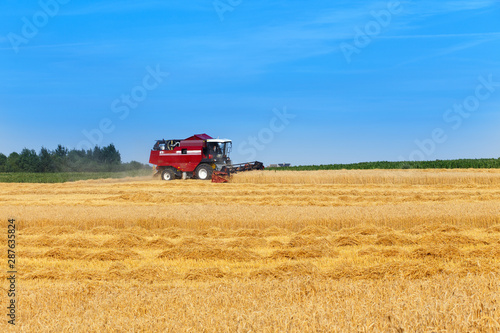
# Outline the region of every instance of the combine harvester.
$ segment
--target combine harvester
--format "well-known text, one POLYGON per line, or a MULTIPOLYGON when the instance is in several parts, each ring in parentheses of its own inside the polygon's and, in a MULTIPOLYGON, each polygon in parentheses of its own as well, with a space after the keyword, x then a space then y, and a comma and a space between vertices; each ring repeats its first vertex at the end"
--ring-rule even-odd
POLYGON ((212 182, 220 183, 224 183, 229 181, 232 174, 238 172, 264 169, 263 163, 257 161, 238 164, 232 164, 229 155, 232 145, 232 141, 225 139, 215 139, 206 134, 198 134, 183 140, 158 140, 151 151, 149 163, 155 165, 156 172, 155 176, 161 175, 162 180, 172 180, 178 178, 194 178, 204 180, 212 179, 212 182))

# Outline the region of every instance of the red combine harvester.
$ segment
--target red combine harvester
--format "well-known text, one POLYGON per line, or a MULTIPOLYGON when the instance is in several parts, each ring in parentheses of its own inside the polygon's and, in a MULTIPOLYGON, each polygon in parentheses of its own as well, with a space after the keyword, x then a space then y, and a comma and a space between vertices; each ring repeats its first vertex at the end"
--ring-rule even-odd
POLYGON ((149 163, 155 165, 157 171, 155 176, 160 175, 163 180, 172 180, 178 178, 195 178, 205 180, 212 179, 212 182, 227 182, 232 174, 241 171, 260 170, 264 169, 263 163, 257 161, 233 165, 229 157, 233 141, 225 139, 215 139, 206 134, 197 134, 183 140, 158 140, 151 151, 149 163))

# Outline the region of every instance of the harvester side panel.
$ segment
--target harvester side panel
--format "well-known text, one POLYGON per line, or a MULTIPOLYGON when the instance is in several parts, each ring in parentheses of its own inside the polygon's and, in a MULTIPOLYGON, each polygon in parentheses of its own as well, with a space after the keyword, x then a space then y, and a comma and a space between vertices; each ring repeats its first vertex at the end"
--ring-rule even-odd
POLYGON ((152 150, 149 163, 162 167, 171 166, 182 172, 193 172, 200 163, 203 158, 203 152, 205 144, 204 141, 198 140, 181 140, 180 145, 171 150, 152 150))

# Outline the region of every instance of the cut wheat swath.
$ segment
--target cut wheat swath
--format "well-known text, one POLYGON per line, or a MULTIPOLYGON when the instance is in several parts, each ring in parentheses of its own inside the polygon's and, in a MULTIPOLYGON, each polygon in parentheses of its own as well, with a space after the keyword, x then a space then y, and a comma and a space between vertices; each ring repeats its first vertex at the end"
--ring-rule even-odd
MULTIPOLYGON (((23 282, 19 295, 19 331, 33 332, 56 331, 202 331, 211 332, 260 331, 264 332, 287 331, 409 331, 499 332, 500 216, 500 172, 487 170, 433 171, 369 171, 345 171, 244 173, 228 185, 197 181, 97 181, 57 184, 2 184, 0 217, 3 225, 8 215, 15 216, 19 224, 19 281, 23 282)), ((0 330, 7 331, 6 322, 0 322, 0 330)))

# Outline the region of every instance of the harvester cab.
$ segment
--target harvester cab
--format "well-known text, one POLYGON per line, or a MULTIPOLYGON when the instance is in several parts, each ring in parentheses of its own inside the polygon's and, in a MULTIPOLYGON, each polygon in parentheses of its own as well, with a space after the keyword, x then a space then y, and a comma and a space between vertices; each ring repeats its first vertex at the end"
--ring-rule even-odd
POLYGON ((231 151, 232 147, 232 141, 225 139, 207 139, 207 152, 208 160, 214 161, 212 162, 216 164, 216 170, 221 170, 224 165, 230 165, 231 161, 229 155, 231 151))
POLYGON ((232 146, 232 141, 228 139, 215 139, 205 134, 198 134, 183 140, 157 140, 151 151, 149 163, 155 165, 156 175, 161 175, 162 180, 171 180, 177 178, 183 178, 212 179, 213 182, 226 182, 230 179, 231 174, 239 171, 260 170, 264 168, 262 162, 249 162, 238 165, 233 165, 229 156, 232 146))

